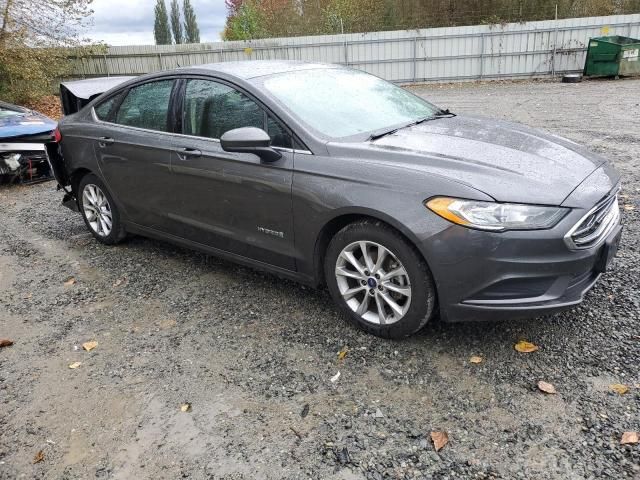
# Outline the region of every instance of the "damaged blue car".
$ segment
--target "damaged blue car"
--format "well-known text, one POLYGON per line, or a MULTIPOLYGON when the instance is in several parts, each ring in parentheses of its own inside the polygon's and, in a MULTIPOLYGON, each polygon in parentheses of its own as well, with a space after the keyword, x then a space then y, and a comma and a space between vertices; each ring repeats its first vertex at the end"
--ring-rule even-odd
POLYGON ((53 132, 57 125, 55 121, 41 114, 23 107, 0 101, 0 183, 31 183, 51 179, 51 169, 46 156, 44 144, 52 139, 53 132))

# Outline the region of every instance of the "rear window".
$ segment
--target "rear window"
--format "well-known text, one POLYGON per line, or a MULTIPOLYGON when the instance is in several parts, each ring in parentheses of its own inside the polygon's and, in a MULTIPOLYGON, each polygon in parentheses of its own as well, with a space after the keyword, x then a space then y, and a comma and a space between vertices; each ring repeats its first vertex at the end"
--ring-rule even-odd
POLYGON ((168 111, 173 84, 173 80, 162 80, 148 83, 131 88, 119 108, 115 119, 115 123, 128 126, 160 131, 168 131, 167 124, 168 111))

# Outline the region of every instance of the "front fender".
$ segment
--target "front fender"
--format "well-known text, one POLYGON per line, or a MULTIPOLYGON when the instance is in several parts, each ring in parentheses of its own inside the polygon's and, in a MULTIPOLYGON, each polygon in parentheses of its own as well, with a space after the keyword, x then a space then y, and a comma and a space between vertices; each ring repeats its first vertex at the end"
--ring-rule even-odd
POLYGON ((470 187, 442 177, 431 177, 414 172, 405 172, 396 168, 387 168, 384 164, 373 162, 363 162, 347 158, 308 156, 296 156, 292 193, 297 271, 304 277, 317 279, 322 277, 321 267, 318 263, 319 247, 326 242, 327 231, 330 236, 346 224, 360 217, 370 217, 384 222, 397 229, 415 246, 429 263, 428 239, 450 226, 450 223, 428 210, 424 205, 425 200, 436 195, 445 195, 491 201, 489 196, 470 187))

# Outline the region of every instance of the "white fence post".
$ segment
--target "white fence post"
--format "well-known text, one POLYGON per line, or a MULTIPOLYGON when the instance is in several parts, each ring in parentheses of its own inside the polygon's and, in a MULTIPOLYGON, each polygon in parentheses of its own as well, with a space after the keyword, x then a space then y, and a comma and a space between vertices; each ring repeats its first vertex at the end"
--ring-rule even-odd
POLYGON ((555 18, 554 39, 552 56, 551 75, 555 77, 556 72, 555 68, 556 64, 557 42, 558 38, 558 6, 556 3, 555 8, 555 18))
POLYGON ((413 39, 413 61, 412 74, 414 84, 416 82, 417 72, 417 31, 413 39))
POLYGON ((485 36, 484 31, 481 35, 481 41, 480 43, 481 47, 479 60, 480 64, 480 70, 479 79, 482 80, 484 71, 484 62, 485 40, 485 36))

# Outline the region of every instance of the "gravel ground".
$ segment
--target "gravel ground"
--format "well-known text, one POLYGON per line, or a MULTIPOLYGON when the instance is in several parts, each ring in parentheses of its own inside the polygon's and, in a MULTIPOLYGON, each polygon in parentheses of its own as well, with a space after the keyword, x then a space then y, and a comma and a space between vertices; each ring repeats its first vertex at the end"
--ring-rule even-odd
POLYGON ((122 479, 141 478, 289 479, 306 478, 367 479, 397 478, 640 479, 640 445, 619 445, 623 431, 640 431, 640 297, 639 246, 640 233, 640 80, 586 82, 578 85, 538 82, 419 87, 413 90, 454 111, 509 118, 571 138, 609 157, 624 174, 625 234, 613 271, 605 275, 581 307, 565 313, 532 321, 452 325, 433 322, 419 335, 404 341, 384 341, 351 328, 337 312, 325 291, 315 291, 265 274, 159 242, 136 237, 112 249, 96 243, 85 230, 80 216, 59 206, 61 196, 52 183, 0 189, 0 337, 14 339, 15 345, 0 349, 0 478, 122 479), (450 442, 436 453, 429 436, 432 431, 448 431, 450 442), (536 353, 517 353, 512 346, 524 338, 541 347, 536 353), (555 384, 557 395, 545 395, 536 389, 539 379, 555 384), (628 384, 630 391, 622 396, 609 389, 613 383, 628 384), (88 353, 78 346, 93 339, 99 345, 88 353), (479 365, 469 363, 472 354, 484 357, 479 365), (349 351, 342 361, 337 354, 346 347, 349 351), (191 403, 191 411, 180 411, 184 403, 191 403), (67 368, 73 362, 82 362, 76 370, 67 368), (77 283, 64 286, 70 276, 77 283))

